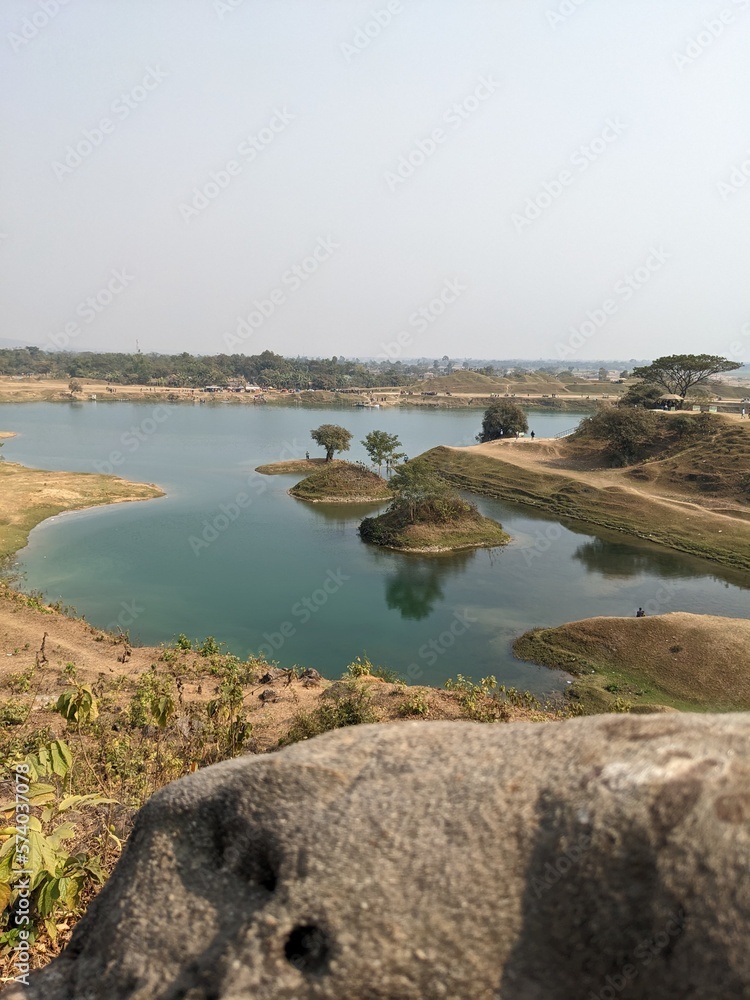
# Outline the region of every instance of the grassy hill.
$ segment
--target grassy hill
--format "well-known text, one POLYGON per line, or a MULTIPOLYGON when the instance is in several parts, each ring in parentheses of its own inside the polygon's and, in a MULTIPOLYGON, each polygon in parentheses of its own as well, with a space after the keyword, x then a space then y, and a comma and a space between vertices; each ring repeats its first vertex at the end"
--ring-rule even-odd
POLYGON ((640 483, 646 482, 659 488, 670 488, 685 494, 697 494, 704 498, 711 497, 750 506, 750 424, 734 422, 717 417, 713 423, 713 429, 706 437, 696 442, 674 442, 666 448, 662 456, 628 470, 628 476, 640 483))
MULTIPOLYGON (((687 496, 694 495, 704 500, 714 498, 750 506, 750 424, 728 419, 719 415, 683 413, 670 414, 655 412, 653 418, 655 428, 642 461, 624 469, 623 476, 634 483, 655 488, 664 495, 677 493, 687 496)), ((606 449, 601 442, 587 435, 585 422, 579 433, 566 440, 562 446, 564 459, 568 460, 571 468, 583 466, 590 468, 605 467, 610 464, 606 449)))
POLYGON ((424 458, 456 488, 483 495, 529 505, 555 516, 619 531, 746 571, 750 570, 750 549, 747 544, 748 526, 743 517, 721 518, 695 508, 676 508, 628 488, 628 475, 623 473, 622 485, 605 478, 600 486, 584 482, 567 475, 564 461, 558 464, 558 471, 540 471, 477 452, 438 447, 424 454, 424 458))
POLYGON ((325 463, 314 472, 289 490, 290 495, 311 502, 364 502, 388 500, 391 495, 387 481, 363 466, 344 462, 325 463))
POLYGON ((750 709, 750 621, 676 612, 644 618, 620 618, 600 617, 569 623, 556 628, 532 630, 516 641, 514 651, 520 658, 569 672, 577 677, 572 693, 588 712, 611 711, 615 708, 664 705, 684 710, 729 711, 750 709))

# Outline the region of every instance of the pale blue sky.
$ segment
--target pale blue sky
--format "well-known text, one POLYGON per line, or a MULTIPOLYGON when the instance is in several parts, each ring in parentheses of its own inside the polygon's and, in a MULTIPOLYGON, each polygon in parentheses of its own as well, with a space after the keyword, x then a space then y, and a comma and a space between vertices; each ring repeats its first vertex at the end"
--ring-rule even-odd
POLYGON ((3 157, 0 178, 1 337, 80 349, 166 351, 378 355, 404 331, 411 338, 393 356, 624 358, 708 350, 750 360, 750 214, 750 1, 624 0, 401 0, 351 0, 7 0, 3 0, 0 21, 3 157), (224 170, 204 209, 194 196, 224 170), (463 289, 437 300, 448 281, 463 289), (247 325, 256 299, 266 308, 247 325))

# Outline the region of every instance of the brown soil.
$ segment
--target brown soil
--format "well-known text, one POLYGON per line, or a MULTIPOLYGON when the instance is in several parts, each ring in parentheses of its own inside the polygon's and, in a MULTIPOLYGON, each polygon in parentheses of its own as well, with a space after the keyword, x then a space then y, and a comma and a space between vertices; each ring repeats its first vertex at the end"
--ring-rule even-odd
MULTIPOLYGON (((0 584, 0 702, 12 698, 34 708, 27 724, 32 728, 47 725, 59 736, 66 730, 61 715, 45 710, 70 683, 62 673, 67 663, 74 663, 78 683, 100 683, 123 708, 128 704, 136 679, 154 665, 167 672, 170 665, 162 660, 163 647, 130 647, 122 640, 95 628, 83 620, 70 617, 0 584), (15 695, 11 689, 15 678, 28 670, 31 676, 29 691, 15 695), (45 653, 47 660, 36 665, 45 632, 45 653), (109 687, 123 677, 130 684, 120 681, 113 696, 109 687)), ((253 748, 260 753, 276 748, 297 714, 313 710, 335 682, 324 679, 314 682, 292 676, 286 671, 271 668, 272 682, 247 685, 244 703, 253 726, 253 748), (268 694, 260 694, 271 691, 277 700, 270 700, 268 694)), ((372 691, 372 705, 380 722, 401 720, 400 707, 406 697, 421 693, 429 705, 428 719, 454 719, 466 717, 456 693, 438 689, 394 684, 367 675, 360 680, 372 691)), ((185 701, 206 701, 215 695, 216 678, 209 675, 206 661, 193 651, 180 653, 179 670, 191 678, 182 688, 185 701)), ((531 710, 510 706, 511 719, 520 720, 553 718, 531 710)))

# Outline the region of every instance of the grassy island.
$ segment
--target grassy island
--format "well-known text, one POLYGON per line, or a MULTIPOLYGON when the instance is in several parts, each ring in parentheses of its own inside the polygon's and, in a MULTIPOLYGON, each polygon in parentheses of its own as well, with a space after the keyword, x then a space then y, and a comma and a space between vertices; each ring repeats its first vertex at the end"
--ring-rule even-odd
POLYGON ((9 557, 27 543, 29 532, 45 519, 67 511, 121 502, 151 499, 163 496, 163 492, 154 485, 132 483, 112 475, 39 470, 28 468, 16 463, 2 462, 0 466, 0 561, 9 557))
POLYGON ((388 509, 378 517, 367 517, 360 523, 359 532, 364 541, 393 549, 417 552, 438 552, 481 547, 493 547, 507 544, 509 537, 498 523, 481 515, 474 504, 462 498, 423 461, 416 460, 399 467, 389 483, 396 494, 388 509))
POLYGON ((290 489, 289 493, 296 498, 310 502, 345 503, 361 503, 385 501, 391 498, 392 492, 387 481, 380 476, 363 466, 345 462, 324 461, 313 473, 290 489))
POLYGON ((750 620, 675 612, 638 618, 599 617, 573 622, 554 628, 539 628, 526 633, 514 642, 514 652, 519 658, 566 671, 576 677, 568 692, 587 714, 616 711, 649 711, 670 709, 700 711, 750 711, 750 620))

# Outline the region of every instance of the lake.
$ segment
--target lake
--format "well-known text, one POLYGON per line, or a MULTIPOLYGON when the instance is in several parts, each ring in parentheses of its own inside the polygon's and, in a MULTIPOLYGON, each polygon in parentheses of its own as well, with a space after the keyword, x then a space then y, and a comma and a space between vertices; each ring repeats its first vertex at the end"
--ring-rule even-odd
MULTIPOLYGON (((558 690, 566 683, 562 674, 515 660, 511 641, 526 629, 598 615, 633 615, 640 604, 650 613, 678 611, 747 617, 749 578, 716 565, 579 524, 542 517, 527 508, 480 498, 480 511, 502 522, 514 541, 504 549, 425 557, 381 551, 362 544, 356 530, 360 519, 378 508, 308 505, 285 494, 298 477, 265 477, 253 472, 258 464, 322 453, 309 438, 310 429, 328 421, 344 425, 355 435, 349 459, 367 459, 359 440, 375 428, 398 434, 409 457, 440 444, 472 444, 481 422, 480 410, 334 409, 265 406, 112 404, 90 403, 0 405, 0 429, 18 432, 1 450, 6 460, 48 469, 113 472, 128 479, 157 483, 168 494, 164 499, 64 514, 37 526, 18 560, 24 587, 73 606, 96 626, 128 628, 134 643, 169 643, 180 632, 192 637, 216 636, 242 657, 261 648, 282 666, 305 665, 336 678, 357 654, 424 683, 440 684, 458 672, 478 679, 491 673, 505 683, 540 693, 558 690)), ((575 426, 581 415, 531 412, 529 425, 541 438, 575 426)))

